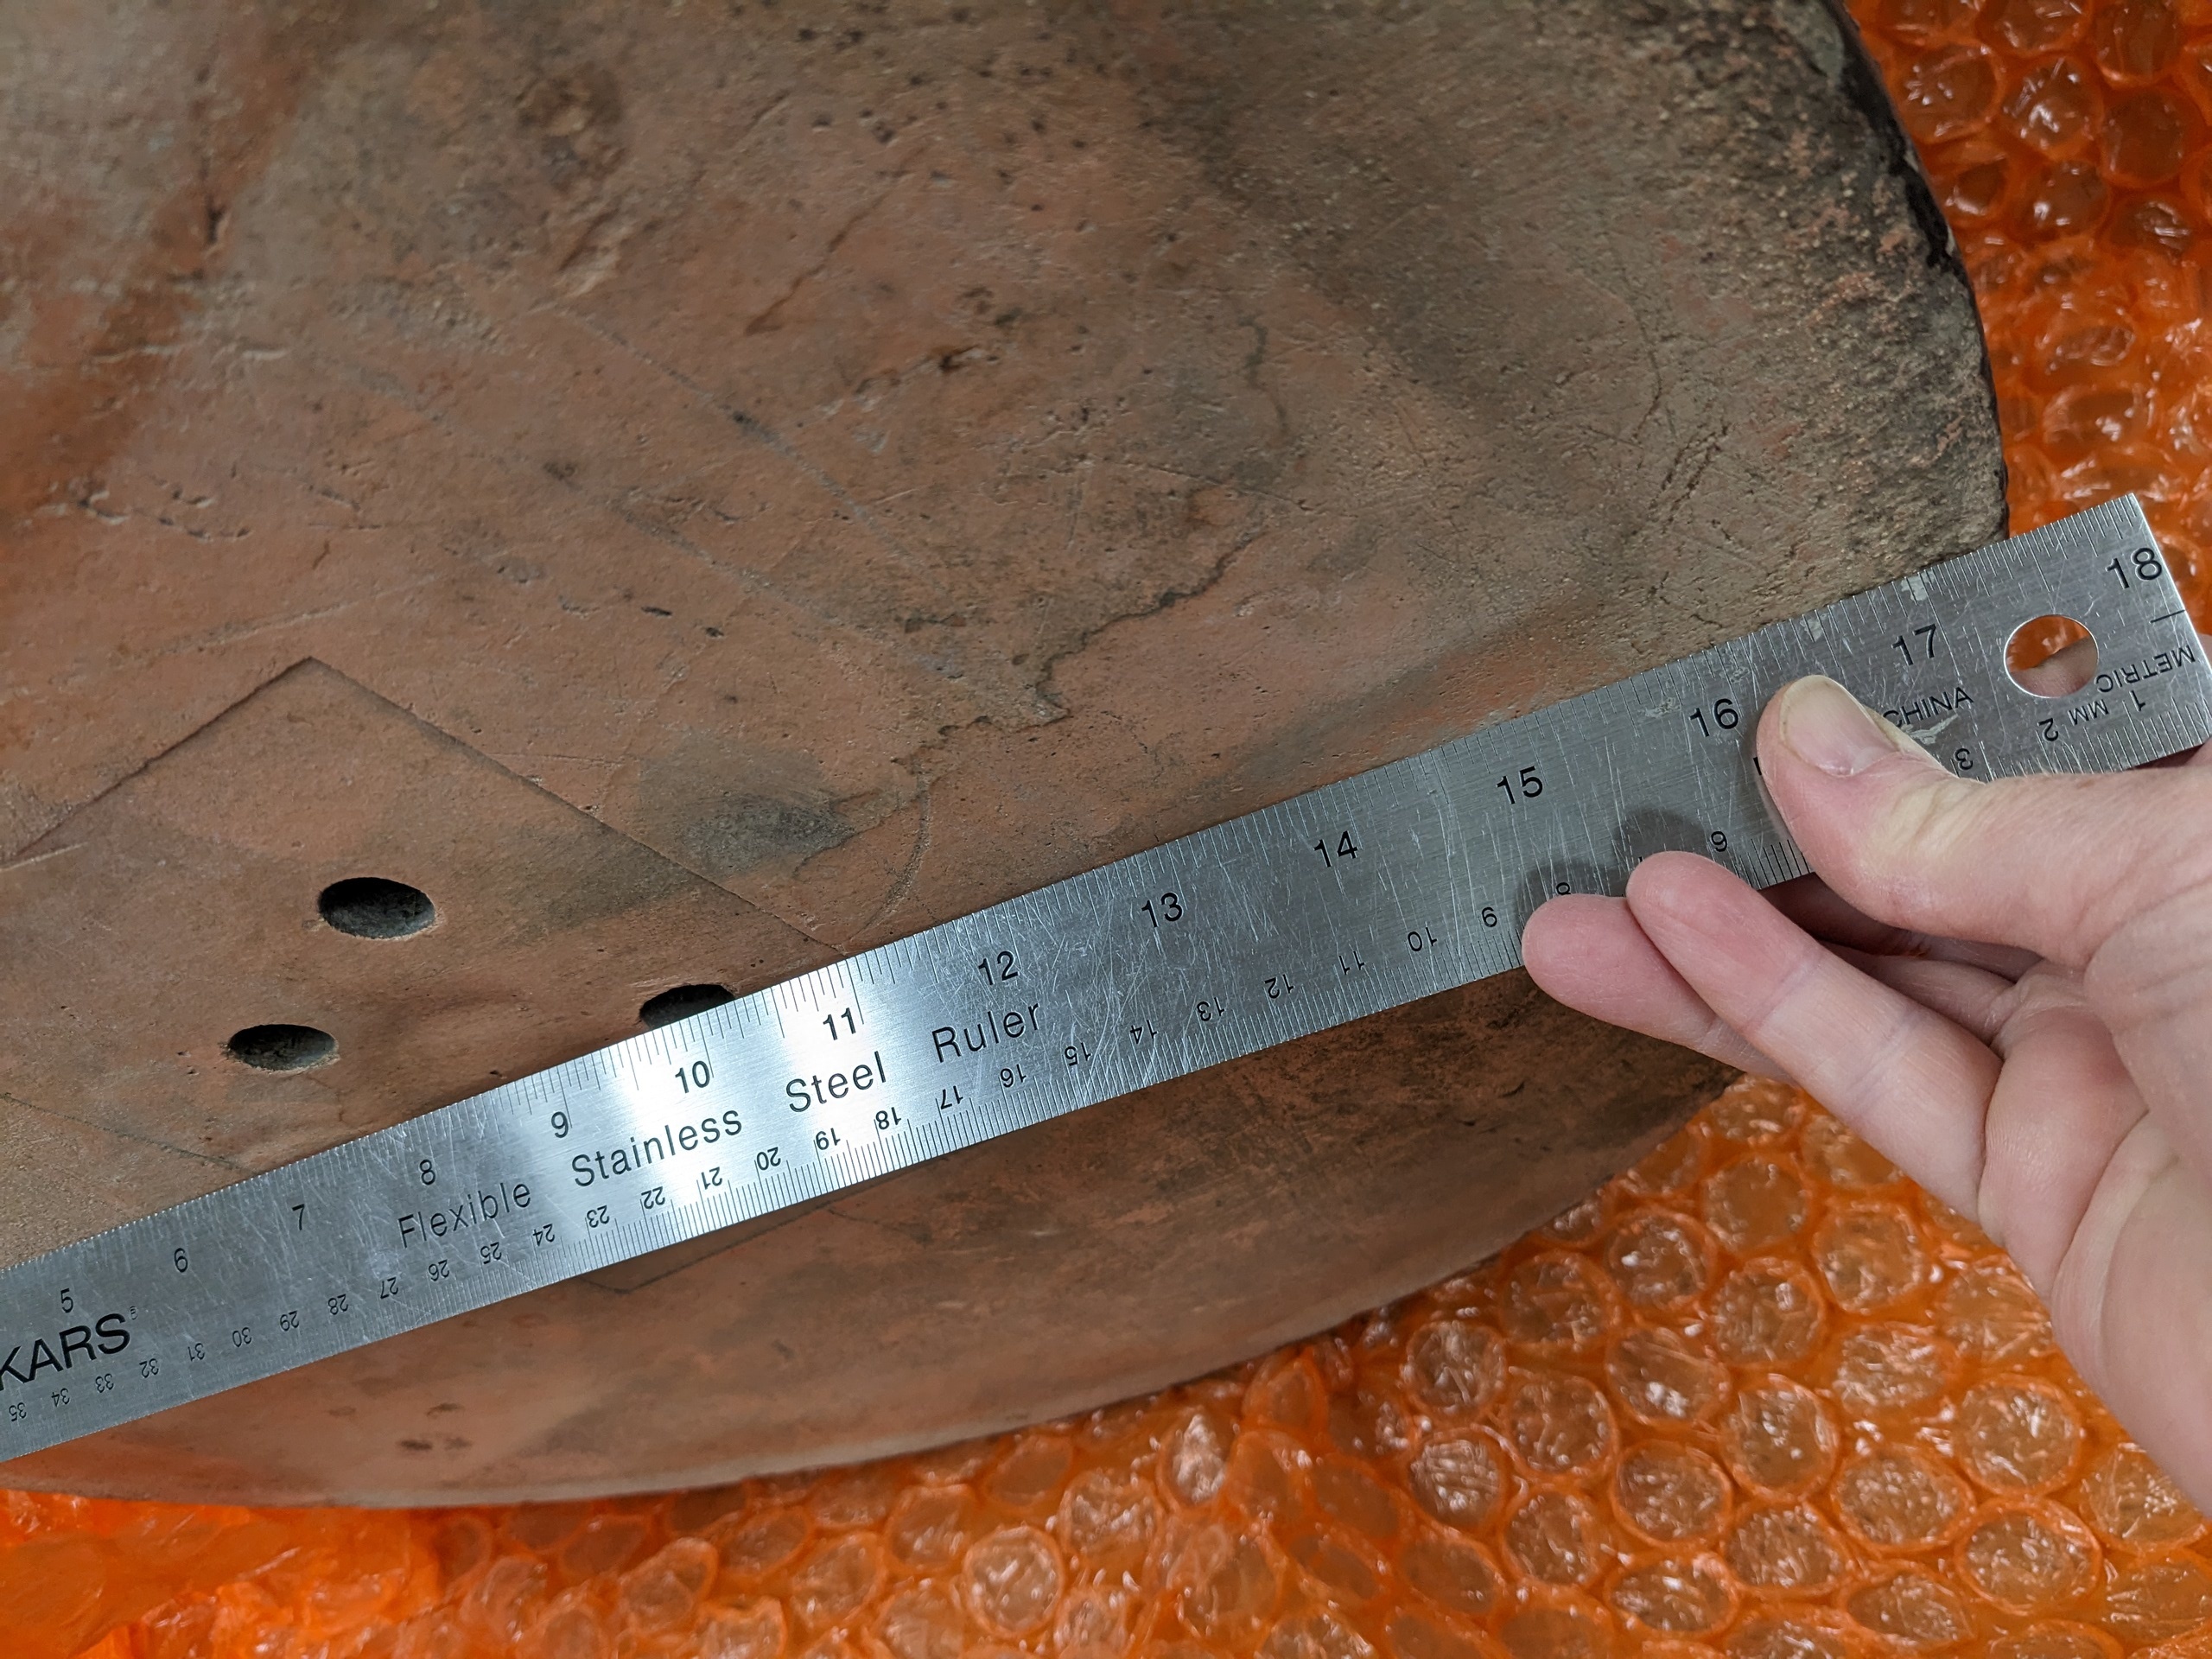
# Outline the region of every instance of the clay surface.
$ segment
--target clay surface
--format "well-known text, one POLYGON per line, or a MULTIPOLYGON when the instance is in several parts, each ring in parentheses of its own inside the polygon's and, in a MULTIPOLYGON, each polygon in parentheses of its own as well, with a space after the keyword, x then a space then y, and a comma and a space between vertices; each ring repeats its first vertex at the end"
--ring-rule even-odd
MULTIPOLYGON (((530 9, 16 10, 6 18, 7 188, 18 209, 0 329, 4 684, 0 684, 0 1258, 21 1256, 622 1034, 655 990, 709 978, 741 990, 1550 701, 1990 538, 2003 524, 1995 429, 1972 302, 1856 48, 1819 6, 1586 3, 1465 8, 530 9), (416 881, 442 919, 410 939, 344 939, 314 916, 323 882, 366 874, 416 881), (334 1032, 340 1058, 312 1072, 251 1073, 219 1052, 238 1027, 283 1020, 334 1032)), ((1622 1165, 1710 1091, 1710 1070, 1584 1026, 1508 979, 952 1160, 741 1239, 545 1294, 16 1466, 11 1482, 191 1496, 375 1501, 656 1486, 915 1446, 1086 1406, 1245 1356, 1474 1261, 1622 1165)))

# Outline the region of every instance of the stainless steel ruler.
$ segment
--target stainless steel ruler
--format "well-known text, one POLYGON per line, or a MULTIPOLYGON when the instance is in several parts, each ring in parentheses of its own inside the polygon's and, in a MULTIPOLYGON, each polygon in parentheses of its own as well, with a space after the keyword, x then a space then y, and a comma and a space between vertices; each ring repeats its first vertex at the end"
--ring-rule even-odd
POLYGON ((1049 1118, 1512 968, 1528 915, 1554 893, 1618 892, 1638 859, 1665 848, 1702 852, 1764 887, 1806 868, 1764 805, 1751 752, 1758 709, 1783 683, 1813 671, 1834 675, 1967 777, 2117 770, 2170 754, 2212 736, 2212 677, 2156 542, 2129 498, 1693 656, 1013 899, 86 1239, 0 1273, 0 1459, 27 1453, 767 1213, 1049 1118), (2005 647, 2020 626, 2050 613, 2077 619, 2094 637, 2096 671, 2073 695, 2036 696, 2009 677, 2005 647))

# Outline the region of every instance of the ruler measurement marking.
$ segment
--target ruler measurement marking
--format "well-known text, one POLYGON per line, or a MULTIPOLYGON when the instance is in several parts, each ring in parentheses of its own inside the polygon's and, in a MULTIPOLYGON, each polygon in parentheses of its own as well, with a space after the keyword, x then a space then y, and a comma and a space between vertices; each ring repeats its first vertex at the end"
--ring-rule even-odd
POLYGON ((119 1228, 0 1273, 0 1456, 13 1456, 817 1198, 1079 1108, 1515 965, 1525 917, 1555 891, 1614 891, 1636 858, 1663 844, 1695 846, 1761 886, 1803 872, 1803 859, 1766 816, 1748 749, 1761 706, 1787 677, 1817 668, 1891 705, 1965 776, 2121 766, 2202 741, 2212 728, 2212 683, 2192 636, 2142 635, 2187 614, 2133 502, 2120 502, 1764 630, 805 974, 119 1228), (2049 611, 2078 617, 2099 639, 2099 677, 2069 698, 2031 699, 2004 677, 2003 647, 2013 625, 2049 611))

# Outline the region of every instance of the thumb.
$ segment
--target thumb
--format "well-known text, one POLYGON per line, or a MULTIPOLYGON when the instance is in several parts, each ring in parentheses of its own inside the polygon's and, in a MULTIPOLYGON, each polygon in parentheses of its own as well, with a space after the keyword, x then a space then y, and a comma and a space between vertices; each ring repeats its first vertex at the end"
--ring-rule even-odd
POLYGON ((1781 817, 1814 868, 1848 902, 1880 922, 1923 932, 2018 947, 2082 969, 2116 933, 2180 895, 2212 895, 2212 769, 2164 769, 2104 776, 2050 775, 1975 784, 1954 777, 1907 735, 1826 677, 1809 677, 1789 684, 1765 709, 1758 735, 1762 773, 1781 817))

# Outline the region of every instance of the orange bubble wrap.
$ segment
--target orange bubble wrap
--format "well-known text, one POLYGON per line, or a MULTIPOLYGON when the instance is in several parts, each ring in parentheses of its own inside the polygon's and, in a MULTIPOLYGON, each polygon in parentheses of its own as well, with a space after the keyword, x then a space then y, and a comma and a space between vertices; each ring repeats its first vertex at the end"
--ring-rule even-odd
MULTIPOLYGON (((1971 1651, 2006 1659, 2089 1659, 2149 1649, 2212 1656, 2212 1560, 2200 1518, 2057 1357, 2037 1301, 1999 1251, 1799 1095, 1742 1084, 1631 1173, 1480 1270, 1236 1372, 1070 1422, 887 1465, 647 1500, 444 1513, 251 1512, 0 1494, 0 1659, 1200 1659, 1258 1653, 1268 1659, 1593 1659, 1610 1654, 1772 1659, 1971 1651)), ((2212 564, 2212 0, 1858 0, 1857 10, 1965 250, 1988 327, 2019 528, 2125 490, 2140 492, 2203 620, 2212 564)))

